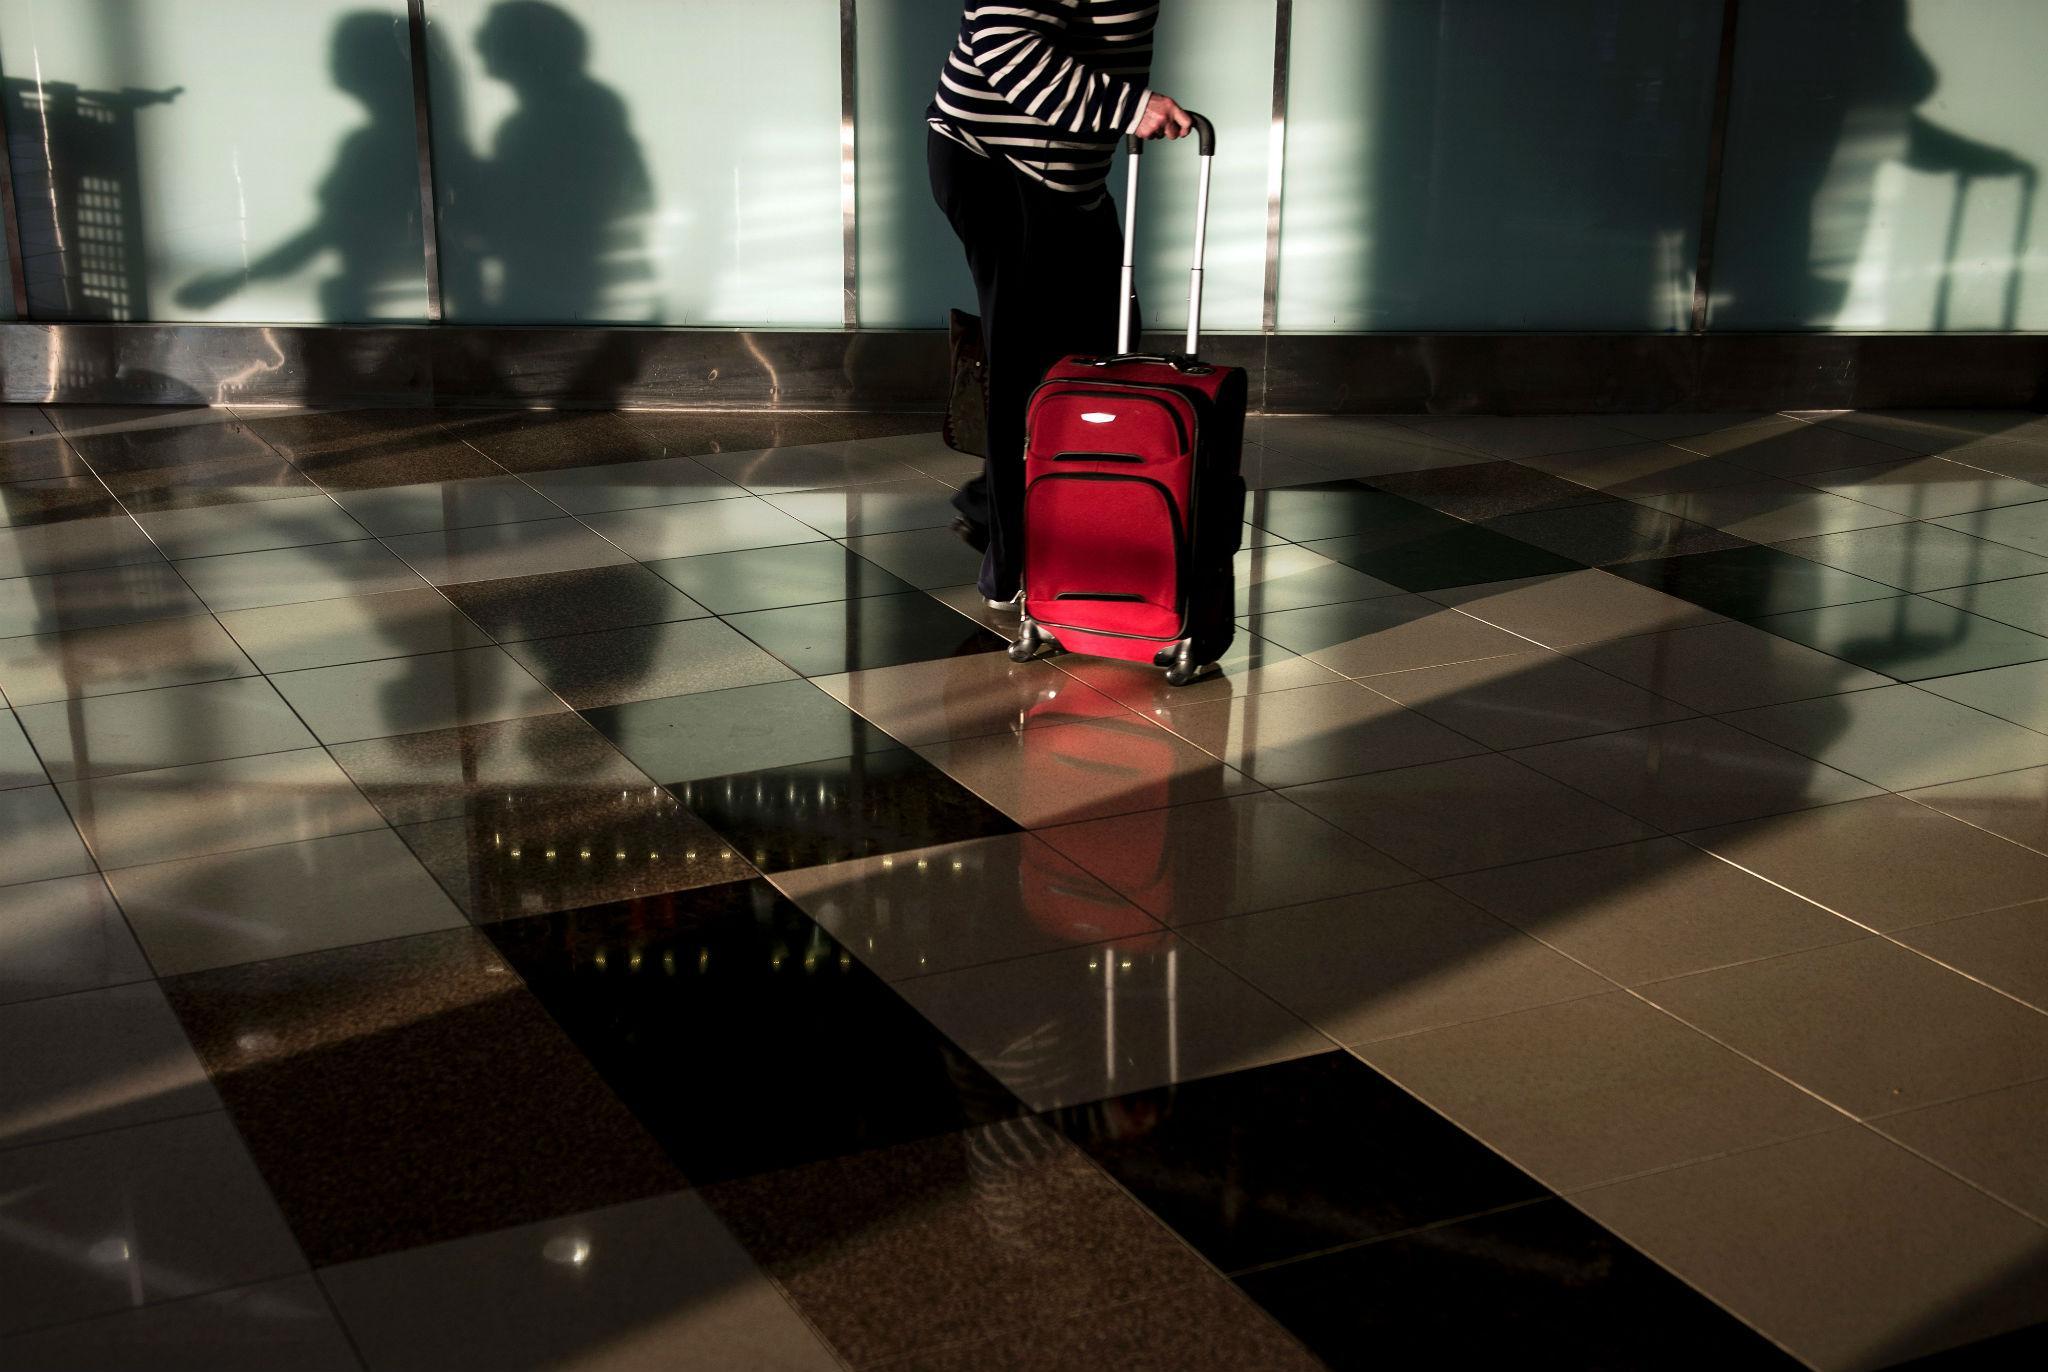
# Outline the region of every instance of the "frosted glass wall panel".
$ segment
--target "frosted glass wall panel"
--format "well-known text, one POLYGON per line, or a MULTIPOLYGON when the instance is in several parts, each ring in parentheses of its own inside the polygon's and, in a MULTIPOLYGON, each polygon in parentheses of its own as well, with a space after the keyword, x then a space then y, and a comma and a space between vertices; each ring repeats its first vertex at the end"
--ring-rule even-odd
POLYGON ((1684 326, 1689 316, 1721 9, 1714 0, 1295 0, 1283 213, 1280 324, 1287 331, 1598 329, 1662 331, 1684 326))
POLYGON ((974 289, 958 241, 932 197, 927 171, 925 114, 947 52, 958 38, 960 7, 931 0, 864 0, 857 6, 859 87, 857 97, 859 322, 868 327, 932 328, 943 325, 948 307, 974 309, 974 289))
POLYGON ((2048 51, 2048 4, 2030 0, 1803 0, 1797 4, 1749 5, 1742 8, 1711 313, 1713 326, 1732 329, 1975 330, 2048 328, 2048 251, 2032 228, 2048 219, 2048 204, 2035 169, 2048 160, 2048 100, 2042 97, 2042 54, 2048 51))
MULTIPOLYGON (((1212 119, 1219 130, 1206 261, 1204 327, 1213 330, 1258 330, 1262 325, 1276 3, 1272 0, 1176 0, 1161 7, 1152 85, 1212 119)), ((1153 145, 1143 156, 1138 247, 1138 283, 1148 328, 1185 328, 1198 167, 1193 141, 1153 145)), ((1123 170, 1119 162, 1116 185, 1121 195, 1123 170)))
POLYGON ((429 0, 431 96, 447 318, 467 322, 635 322, 680 325, 840 325, 843 316, 838 5, 822 0, 429 0))
POLYGON ((41 318, 307 321, 420 320, 426 313, 407 33, 403 4, 322 0, 0 0, 0 61, 30 298, 28 314, 41 318))

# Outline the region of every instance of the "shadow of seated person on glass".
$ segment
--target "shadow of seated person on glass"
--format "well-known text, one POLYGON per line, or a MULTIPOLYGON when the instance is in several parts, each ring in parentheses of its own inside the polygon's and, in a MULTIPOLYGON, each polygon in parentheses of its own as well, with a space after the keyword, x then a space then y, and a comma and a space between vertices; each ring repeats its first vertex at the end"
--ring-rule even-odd
POLYGON ((415 301, 425 286, 417 213, 394 220, 391 207, 417 205, 419 171, 405 20, 384 13, 360 11, 344 15, 333 30, 329 70, 336 87, 362 104, 370 119, 348 134, 317 190, 318 214, 310 224, 243 267, 206 273, 188 282, 174 294, 178 306, 198 310, 211 309, 254 283, 292 275, 327 253, 338 259, 339 271, 320 283, 321 316, 334 323, 390 316, 399 301, 415 301))

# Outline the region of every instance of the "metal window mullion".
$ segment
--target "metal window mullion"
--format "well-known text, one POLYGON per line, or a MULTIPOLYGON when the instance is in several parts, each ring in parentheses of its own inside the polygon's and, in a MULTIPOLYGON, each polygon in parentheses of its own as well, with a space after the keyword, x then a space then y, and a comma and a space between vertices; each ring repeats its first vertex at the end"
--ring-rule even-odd
POLYGON ((856 128, 858 64, 856 0, 839 0, 841 111, 841 194, 843 250, 842 279, 843 324, 848 331, 859 326, 858 285, 857 180, 856 128))
POLYGON ((1272 85, 1272 111, 1269 135, 1267 204, 1262 323, 1263 333, 1277 333, 1280 262, 1281 209, 1284 171, 1285 138, 1288 113, 1292 15, 1292 0, 1276 0, 1275 46, 1272 85))
POLYGON ((408 0, 408 32, 414 111, 417 172, 420 198, 424 272, 427 298, 427 315, 429 322, 442 322, 444 311, 438 241, 437 202, 430 111, 425 0, 408 0))
POLYGON ((1741 0, 1723 0, 1722 24, 1717 57, 1714 98, 1696 263, 1691 322, 1692 333, 1705 333, 1708 321, 1729 113, 1732 97, 1732 80, 1741 0))

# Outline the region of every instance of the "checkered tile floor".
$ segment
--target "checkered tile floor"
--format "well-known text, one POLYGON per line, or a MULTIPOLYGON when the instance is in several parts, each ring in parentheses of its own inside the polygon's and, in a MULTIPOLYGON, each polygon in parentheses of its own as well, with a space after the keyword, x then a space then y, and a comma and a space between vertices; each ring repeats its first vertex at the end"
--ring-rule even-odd
POLYGON ((2048 1277, 2048 419, 1992 413, 1262 420, 1253 426, 1239 640, 1222 677, 1174 693, 1151 671, 1076 658, 1009 664, 946 501, 972 470, 911 418, 60 409, 0 408, 0 1368, 1303 1368, 2008 1365, 2041 1356, 2048 1277))

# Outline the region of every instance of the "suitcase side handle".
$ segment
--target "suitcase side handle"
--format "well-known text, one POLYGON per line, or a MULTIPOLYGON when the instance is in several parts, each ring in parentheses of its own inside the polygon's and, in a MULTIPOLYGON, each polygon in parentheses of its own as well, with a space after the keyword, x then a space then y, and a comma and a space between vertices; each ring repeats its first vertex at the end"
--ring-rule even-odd
MULTIPOLYGON (((1197 136, 1200 160, 1185 356, 1191 361, 1198 350, 1203 293, 1206 234, 1216 140, 1214 125, 1207 117, 1187 110, 1197 136)), ((1125 358, 1131 355, 1131 327, 1134 292, 1135 229, 1138 197, 1139 171, 1145 141, 1134 136, 1129 138, 1128 174, 1117 353, 1125 358)))

